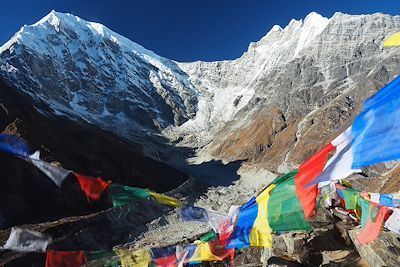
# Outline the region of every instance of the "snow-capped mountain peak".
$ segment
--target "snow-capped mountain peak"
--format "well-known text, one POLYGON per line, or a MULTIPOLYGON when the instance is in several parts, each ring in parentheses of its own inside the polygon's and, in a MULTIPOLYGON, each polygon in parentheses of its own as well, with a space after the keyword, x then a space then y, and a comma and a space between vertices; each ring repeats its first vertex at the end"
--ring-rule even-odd
MULTIPOLYGON (((188 127, 192 132, 194 128, 202 133, 211 125, 217 130, 222 127, 228 121, 232 120, 237 112, 246 106, 255 93, 254 88, 260 77, 264 76, 281 65, 284 65, 298 56, 304 48, 308 46, 325 28, 328 24, 330 20, 312 11, 304 20, 291 20, 287 26, 283 28, 278 25, 274 25, 268 33, 257 42, 250 43, 248 50, 239 58, 233 61, 180 63, 180 67, 190 75, 191 79, 198 89, 203 91, 202 97, 199 102, 213 103, 206 108, 200 109, 195 119, 190 120, 180 127, 184 132, 188 127), (214 71, 217 66, 218 72, 214 71)), ((200 139, 207 140, 203 135, 200 139)), ((212 138, 212 133, 208 138, 212 138)))
POLYGON ((34 24, 22 27, 0 50, 0 66, 2 76, 13 82, 22 91, 30 95, 38 105, 44 103, 50 107, 53 114, 64 115, 74 119, 82 119, 90 123, 97 124, 106 129, 118 131, 121 135, 128 137, 142 134, 147 131, 162 129, 170 125, 179 125, 195 115, 197 107, 197 93, 186 75, 174 61, 161 57, 98 23, 86 21, 73 15, 51 11, 48 15, 34 24))
MULTIPOLYGON (((312 11, 302 20, 292 20, 285 26, 274 25, 263 38, 250 44, 247 50, 238 59, 226 61, 181 63, 164 58, 118 34, 101 24, 84 20, 73 15, 53 11, 33 25, 23 27, 5 44, 0 48, 0 75, 23 92, 31 96, 38 109, 48 114, 63 115, 76 120, 81 119, 131 139, 148 135, 166 137, 189 147, 203 147, 215 139, 215 135, 230 126, 235 131, 251 123, 251 117, 259 105, 270 106, 277 105, 274 101, 278 101, 282 110, 288 109, 288 101, 295 101, 300 97, 308 98, 320 96, 333 88, 351 88, 359 77, 357 73, 362 58, 366 60, 363 71, 367 71, 367 55, 372 54, 379 58, 388 58, 377 42, 400 27, 400 18, 381 14, 354 16, 337 13, 330 20, 312 11), (296 95, 289 99, 285 98, 292 93, 296 95), (308 92, 313 85, 317 90, 308 92)), ((280 130, 286 115, 278 115, 274 128, 280 130)), ((297 109, 314 110, 317 104, 302 105, 297 109)), ((374 73, 375 69, 368 69, 368 73, 374 73)))

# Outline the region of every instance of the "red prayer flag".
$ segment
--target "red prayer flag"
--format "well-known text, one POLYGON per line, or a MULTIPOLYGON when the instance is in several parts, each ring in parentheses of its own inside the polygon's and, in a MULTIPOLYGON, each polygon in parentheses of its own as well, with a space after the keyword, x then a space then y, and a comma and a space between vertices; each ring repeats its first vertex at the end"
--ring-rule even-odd
POLYGON ((315 208, 316 200, 318 189, 318 184, 313 185, 306 188, 304 187, 312 181, 321 174, 325 166, 327 159, 329 153, 336 148, 330 143, 323 148, 299 167, 299 171, 295 178, 296 193, 302 206, 306 218, 310 218, 313 214, 315 208))
POLYGON ((361 244, 366 244, 374 242, 376 238, 377 238, 379 234, 385 218, 385 216, 389 210, 388 208, 383 206, 379 207, 379 206, 373 203, 370 203, 370 207, 368 216, 368 220, 366 224, 359 234, 356 237, 357 241, 361 244), (380 210, 376 213, 378 214, 373 214, 372 209, 378 209, 380 210))
POLYGON ((82 251, 73 252, 55 251, 48 251, 47 254, 46 263, 45 267, 79 267, 83 265, 84 263, 84 252, 82 251))
POLYGON ((105 189, 109 186, 111 182, 109 181, 106 182, 100 178, 94 178, 89 176, 85 176, 77 173, 74 173, 78 181, 83 192, 86 194, 88 201, 93 200, 91 201, 96 201, 100 199, 101 195, 105 189))
POLYGON ((162 267, 175 267, 177 262, 177 258, 175 254, 174 255, 162 257, 161 258, 153 259, 153 262, 159 266, 162 267))

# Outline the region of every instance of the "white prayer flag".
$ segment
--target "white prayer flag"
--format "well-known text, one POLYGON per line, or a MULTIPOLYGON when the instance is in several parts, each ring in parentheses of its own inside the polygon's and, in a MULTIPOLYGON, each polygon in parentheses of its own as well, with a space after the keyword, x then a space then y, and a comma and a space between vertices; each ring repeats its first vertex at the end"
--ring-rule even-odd
POLYGON ((385 226, 390 230, 398 234, 400 234, 400 209, 394 208, 392 214, 385 223, 385 226))
POLYGON ((51 237, 45 234, 38 232, 26 229, 16 227, 12 227, 10 235, 6 243, 2 248, 5 249, 14 250, 24 252, 45 252, 48 245, 51 241, 51 237))
POLYGON ((37 151, 35 153, 29 156, 30 159, 32 164, 34 165, 44 173, 60 188, 62 183, 71 172, 70 170, 65 170, 64 168, 53 165, 40 159, 40 153, 41 152, 37 151))

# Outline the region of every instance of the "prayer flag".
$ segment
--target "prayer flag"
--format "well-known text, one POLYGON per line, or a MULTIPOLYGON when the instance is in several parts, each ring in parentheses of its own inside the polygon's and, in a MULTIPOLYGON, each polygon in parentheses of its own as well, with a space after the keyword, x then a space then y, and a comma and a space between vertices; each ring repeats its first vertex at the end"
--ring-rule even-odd
POLYGON ((295 170, 274 180, 273 183, 275 187, 270 194, 268 205, 268 223, 273 232, 304 231, 311 231, 312 228, 309 222, 305 220, 304 212, 296 193, 295 178, 298 170, 295 170))
POLYGON ((5 134, 0 134, 0 150, 17 156, 25 158, 29 156, 29 151, 28 147, 22 139, 16 136, 5 134))
POLYGON ((371 97, 364 102, 364 111, 357 116, 353 124, 352 129, 353 163, 351 168, 359 168, 382 162, 400 159, 400 146, 396 145, 400 143, 400 77, 397 77, 371 97))
POLYGON ((152 260, 157 266, 164 267, 175 267, 177 264, 178 260, 176 256, 176 247, 174 246, 168 246, 170 247, 158 248, 152 248, 151 251, 152 260))
POLYGON ((370 193, 372 203, 373 202, 379 204, 382 206, 398 208, 400 207, 400 197, 398 193, 396 194, 384 194, 374 193, 370 193))
POLYGON ((400 209, 395 208, 394 210, 393 208, 393 212, 385 223, 385 225, 389 230, 394 232, 398 234, 400 234, 400 209))
POLYGON ((58 187, 61 187, 62 182, 64 181, 71 172, 70 170, 66 170, 61 167, 59 167, 41 160, 40 157, 40 153, 41 152, 37 151, 35 153, 29 156, 30 159, 32 164, 34 165, 50 178, 58 187))
POLYGON ((46 263, 46 267, 74 267, 83 266, 84 262, 84 252, 82 251, 71 252, 65 251, 48 251, 47 254, 46 263))
POLYGON ((88 201, 93 200, 91 201, 95 201, 99 200, 104 190, 109 186, 111 182, 110 181, 106 182, 104 181, 100 178, 94 178, 89 176, 85 176, 77 173, 74 173, 78 181, 83 192, 86 194, 88 201))
POLYGON ((116 252, 120 259, 120 260, 122 267, 148 267, 151 262, 151 257, 150 250, 148 249, 140 249, 136 250, 126 249, 117 249, 116 252))
POLYGON ((120 207, 126 205, 128 205, 137 200, 151 199, 150 198, 150 191, 146 189, 143 189, 134 187, 130 187, 112 183, 110 186, 110 191, 111 197, 113 204, 114 207, 120 207))
POLYGON ((360 233, 356 236, 356 240, 361 244, 366 244, 374 242, 378 236, 381 228, 383 224, 385 216, 388 211, 388 208, 383 206, 378 206, 366 200, 359 198, 363 202, 362 209, 362 229, 360 233))
POLYGON ((227 224, 228 217, 218 212, 212 210, 208 210, 198 207, 190 205, 186 205, 188 206, 184 206, 181 210, 181 216, 184 221, 196 221, 206 223, 208 223, 211 228, 217 233, 221 233, 228 227, 227 224))
POLYGON ((190 258, 190 262, 194 262, 217 261, 221 261, 228 257, 233 257, 234 249, 228 249, 226 248, 226 244, 227 240, 216 240, 214 241, 210 241, 206 243, 200 243, 202 242, 195 243, 196 245, 196 249, 193 254, 190 258))
POLYGON ((85 252, 85 257, 89 266, 92 267, 118 267, 120 262, 118 255, 113 251, 88 251, 90 252, 85 252))
POLYGON ((182 206, 182 202, 179 200, 175 198, 167 196, 163 194, 159 194, 154 192, 149 192, 150 196, 157 202, 161 204, 162 204, 174 207, 180 207, 182 206))
POLYGON ((260 194, 257 198, 253 198, 240 208, 237 223, 234 228, 232 233, 228 240, 227 248, 235 248, 239 249, 251 246, 260 247, 272 247, 272 236, 268 221, 268 203, 270 192, 274 189, 275 185, 272 184, 260 194))
POLYGON ((351 126, 346 131, 341 134, 330 143, 337 149, 335 153, 327 162, 322 173, 318 176, 310 183, 306 185, 306 187, 320 183, 336 180, 343 179, 356 172, 361 172, 361 169, 352 169, 353 159, 353 152, 351 144, 351 126))
POLYGON ((305 217, 309 218, 313 215, 315 208, 316 201, 318 189, 317 185, 313 185, 306 188, 306 185, 313 181, 317 177, 321 174, 325 166, 327 159, 329 153, 335 149, 335 148, 332 144, 328 144, 313 156, 300 166, 297 174, 295 178, 296 193, 303 209, 305 217))
POLYGON ((336 189, 337 195, 344 201, 345 207, 343 207, 347 210, 355 210, 357 207, 358 200, 359 196, 359 192, 358 191, 351 188, 349 188, 339 184, 336 184, 336 189))
POLYGON ((19 251, 24 252, 45 252, 47 247, 50 242, 51 244, 51 239, 48 235, 38 232, 32 230, 24 229, 16 227, 12 227, 10 235, 6 243, 3 247, 3 249, 7 249, 19 251))
POLYGON ((395 33, 390 36, 384 41, 383 45, 386 47, 396 46, 400 46, 400 32, 396 32, 398 33, 395 33))

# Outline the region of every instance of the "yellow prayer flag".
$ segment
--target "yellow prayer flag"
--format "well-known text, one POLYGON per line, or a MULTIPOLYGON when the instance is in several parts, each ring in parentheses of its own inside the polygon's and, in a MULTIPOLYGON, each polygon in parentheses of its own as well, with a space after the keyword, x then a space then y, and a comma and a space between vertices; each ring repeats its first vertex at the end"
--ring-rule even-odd
POLYGON ((265 247, 272 248, 272 231, 269 225, 268 220, 268 202, 270 193, 274 188, 276 184, 272 184, 259 195, 256 199, 258 206, 258 211, 257 216, 250 233, 250 246, 259 247, 265 247))
POLYGON ((197 245, 196 249, 194 253, 190 259, 190 262, 194 262, 213 261, 217 261, 221 259, 213 254, 209 245, 209 243, 198 243, 195 245, 197 245))
POLYGON ((396 32, 398 33, 395 33, 386 39, 383 44, 385 47, 396 46, 400 46, 400 32, 396 32))
POLYGON ((182 206, 182 202, 179 200, 175 198, 153 192, 150 192, 150 196, 154 198, 154 200, 161 204, 167 205, 175 207, 180 207, 182 206))
POLYGON ((140 249, 136 250, 126 249, 117 249, 116 252, 120 259, 122 267, 148 267, 151 262, 152 258, 151 257, 150 250, 148 249, 140 249))

